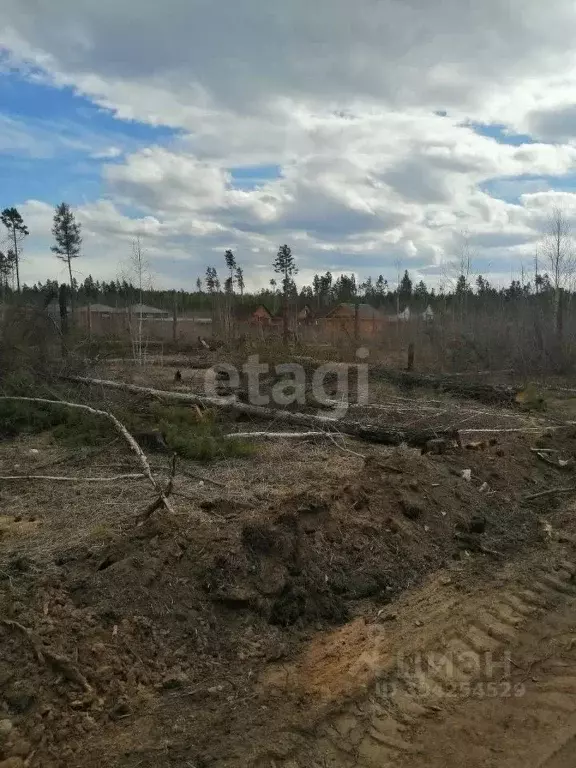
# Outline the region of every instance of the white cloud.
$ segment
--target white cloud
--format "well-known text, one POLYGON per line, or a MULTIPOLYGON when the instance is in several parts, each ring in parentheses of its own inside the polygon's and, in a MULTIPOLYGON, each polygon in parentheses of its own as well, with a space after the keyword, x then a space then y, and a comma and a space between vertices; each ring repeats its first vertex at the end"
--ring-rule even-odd
POLYGON ((120 157, 123 153, 121 149, 115 146, 111 146, 95 152, 91 154, 91 158, 99 160, 110 159, 114 159, 120 157))
POLYGON ((105 176, 109 182, 112 190, 120 196, 149 208, 160 210, 190 211, 195 208, 214 207, 223 204, 228 178, 224 172, 212 165, 200 162, 191 156, 177 155, 159 147, 151 147, 128 157, 124 165, 110 165, 106 170, 105 176))
MULTIPOLYGON (((261 0, 224 4, 185 0, 166 0, 161 9, 148 3, 101 1, 95 4, 56 0, 49 5, 3 0, 4 29, 0 41, 10 52, 11 64, 30 65, 29 76, 71 86, 123 118, 176 127, 184 132, 167 147, 150 146, 135 152, 108 139, 83 144, 93 159, 116 161, 103 169, 106 199, 83 206, 78 213, 84 227, 86 250, 107 252, 94 271, 113 265, 135 235, 144 237, 166 281, 174 263, 190 265, 190 284, 223 247, 236 247, 260 283, 264 263, 270 263, 279 242, 292 242, 304 268, 390 273, 398 257, 409 267, 434 269, 457 250, 461 231, 467 231, 482 258, 515 259, 515 249, 538 236, 541 218, 553 192, 553 179, 533 180, 533 176, 558 177, 576 172, 575 110, 576 58, 572 44, 576 27, 576 7, 571 0, 489 0, 475 4, 453 0, 432 4, 417 0, 294 0, 281 6, 261 0), (282 166, 282 175, 253 189, 235 189, 230 169, 241 164, 282 166), (540 142, 511 146, 474 132, 473 121, 499 122, 511 130, 527 133, 540 142), (497 199, 497 194, 520 196, 516 204, 497 199)), ((0 151, 33 153, 54 151, 45 137, 29 139, 2 117, 6 131, 0 137, 0 151)))

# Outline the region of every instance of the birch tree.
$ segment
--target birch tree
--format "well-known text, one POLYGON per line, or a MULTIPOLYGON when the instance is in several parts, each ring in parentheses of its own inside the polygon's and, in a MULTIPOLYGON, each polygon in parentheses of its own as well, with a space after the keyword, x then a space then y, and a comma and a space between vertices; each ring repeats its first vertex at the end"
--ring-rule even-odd
POLYGON ((543 255, 548 266, 554 295, 554 326, 557 339, 562 340, 564 328, 564 293, 569 287, 574 274, 575 264, 574 241, 570 223, 561 207, 556 206, 552 210, 547 221, 547 232, 545 236, 542 251, 543 255))

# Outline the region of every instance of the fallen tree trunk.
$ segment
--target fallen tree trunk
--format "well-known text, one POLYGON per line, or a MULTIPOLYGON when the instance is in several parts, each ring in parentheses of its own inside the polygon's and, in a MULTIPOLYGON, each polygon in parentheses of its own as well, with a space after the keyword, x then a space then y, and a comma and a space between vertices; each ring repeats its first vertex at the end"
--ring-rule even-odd
MULTIPOLYGON (((497 403, 509 405, 514 405, 516 396, 522 388, 505 385, 493 385, 488 383, 468 381, 465 377, 469 374, 458 373, 448 374, 424 374, 393 369, 382 365, 369 364, 369 378, 385 379, 401 387, 408 388, 421 387, 451 393, 457 396, 473 399, 484 403, 491 404, 497 403)), ((302 362, 308 375, 313 373, 316 368, 327 362, 308 358, 299 358, 302 362)), ((349 370, 354 369, 355 364, 347 363, 332 363, 349 370)), ((486 375, 490 372, 469 373, 478 376, 486 375)), ((505 370, 496 373, 505 374, 505 370)))
POLYGON ((326 437, 328 433, 324 431, 289 432, 275 432, 255 431, 253 432, 230 433, 223 436, 226 438, 233 439, 248 439, 252 438, 271 439, 309 439, 312 437, 326 437))
POLYGON ((92 477, 80 476, 76 477, 64 476, 32 475, 16 475, 0 476, 0 481, 37 481, 41 480, 53 482, 114 482, 122 480, 147 478, 144 473, 131 473, 105 477, 92 477))
POLYGON ((391 369, 381 366, 370 366, 370 376, 386 379, 397 385, 408 388, 421 387, 447 392, 458 396, 472 399, 487 403, 500 403, 514 406, 520 388, 476 382, 469 382, 455 376, 410 373, 391 369))
POLYGON ((195 394, 153 389, 125 383, 106 380, 70 376, 62 378, 68 381, 80 384, 111 389, 160 400, 212 407, 246 415, 258 420, 273 421, 277 424, 284 424, 304 426, 312 429, 344 434, 371 442, 389 445, 397 445, 404 443, 414 447, 424 447, 430 439, 441 438, 450 438, 459 440, 458 431, 454 429, 410 429, 388 428, 377 425, 339 419, 330 416, 307 414, 258 406, 240 402, 233 398, 221 398, 195 394))

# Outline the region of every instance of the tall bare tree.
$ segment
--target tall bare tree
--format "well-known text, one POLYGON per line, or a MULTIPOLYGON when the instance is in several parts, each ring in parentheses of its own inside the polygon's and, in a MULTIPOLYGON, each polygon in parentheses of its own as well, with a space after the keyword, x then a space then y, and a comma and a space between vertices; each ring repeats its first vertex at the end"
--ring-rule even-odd
POLYGON ((225 281, 225 292, 226 298, 225 302, 224 319, 225 331, 228 336, 232 336, 234 305, 234 277, 237 266, 233 250, 227 249, 224 255, 226 266, 229 271, 229 274, 225 281))
POLYGON ((2 298, 4 299, 5 297, 9 279, 13 272, 15 265, 15 256, 13 250, 9 250, 5 253, 0 251, 0 282, 2 298))
POLYGON ((563 336, 564 324, 564 293, 569 287, 574 274, 575 266, 574 240, 570 223, 563 209, 559 206, 555 206, 548 217, 546 234, 544 238, 542 251, 550 272, 550 276, 554 293, 554 322, 557 339, 561 340, 563 336))
POLYGON ((19 270, 20 254, 20 245, 25 237, 29 235, 29 231, 25 224, 21 215, 15 207, 4 209, 0 215, 0 219, 8 231, 9 238, 11 247, 10 251, 13 255, 13 264, 15 269, 18 293, 20 293, 20 274, 19 270))
POLYGON ((237 266, 235 272, 235 279, 240 293, 241 299, 244 294, 244 290, 245 286, 243 269, 239 266, 237 266))
POLYGON ((144 294, 146 290, 150 290, 152 281, 150 270, 150 266, 142 250, 140 237, 137 237, 132 245, 132 253, 130 259, 130 284, 135 286, 138 298, 137 315, 137 322, 135 326, 132 325, 132 309, 129 310, 129 321, 134 360, 139 365, 143 365, 146 348, 146 341, 144 337, 144 323, 143 312, 144 294))
POLYGON ((219 296, 221 285, 216 268, 210 266, 206 268, 205 284, 207 292, 211 297, 212 311, 212 327, 215 329, 220 320, 219 311, 220 307, 219 296))

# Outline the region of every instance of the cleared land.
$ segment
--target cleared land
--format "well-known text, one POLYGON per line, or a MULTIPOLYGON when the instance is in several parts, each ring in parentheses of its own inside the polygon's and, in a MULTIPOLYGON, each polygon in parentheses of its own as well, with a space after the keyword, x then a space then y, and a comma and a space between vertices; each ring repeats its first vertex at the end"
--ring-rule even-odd
MULTIPOLYGON (((576 725, 571 718, 576 687, 576 528, 572 499, 576 492, 576 431, 572 393, 549 389, 494 404, 374 376, 369 404, 350 408, 348 419, 397 429, 458 430, 462 441, 420 447, 390 446, 350 439, 335 427, 309 439, 230 440, 226 434, 289 429, 242 413, 179 405, 99 387, 50 382, 54 400, 62 397, 114 412, 142 442, 158 484, 169 489, 173 514, 161 508, 148 512, 157 494, 145 477, 116 478, 143 471, 137 457, 109 425, 28 405, 24 411, 3 406, 0 477, 66 477, 70 480, 0 479, 0 768, 64 766, 278 768, 487 765, 568 768, 576 725), (160 429, 169 447, 154 444, 154 429, 160 429)), ((202 361, 176 359, 174 365, 138 369, 102 364, 92 376, 173 391, 201 391, 202 361), (173 383, 175 365, 182 369, 183 382, 173 383)), ((312 402, 303 411, 320 413, 312 402)))

